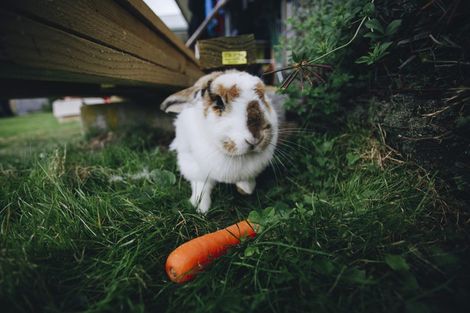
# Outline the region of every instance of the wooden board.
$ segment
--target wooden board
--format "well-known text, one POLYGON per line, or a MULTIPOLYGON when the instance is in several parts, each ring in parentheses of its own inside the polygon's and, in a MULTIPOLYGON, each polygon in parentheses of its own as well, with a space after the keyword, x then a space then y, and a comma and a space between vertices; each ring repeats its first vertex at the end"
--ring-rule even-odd
POLYGON ((116 0, 131 11, 132 10, 135 15, 138 16, 150 26, 154 29, 153 30, 163 35, 163 37, 170 41, 173 44, 183 53, 195 63, 198 64, 198 60, 195 58, 194 54, 190 49, 186 47, 184 43, 169 29, 142 0, 116 0))
POLYGON ((91 0, 72 0, 50 1, 26 0, 3 0, 1 5, 7 9, 26 16, 34 20, 102 45, 122 51, 145 60, 173 70, 182 71, 186 66, 186 57, 182 54, 178 53, 178 49, 169 44, 166 40, 158 36, 138 20, 135 16, 131 15, 115 2, 110 0, 95 1, 91 0))
POLYGON ((2 98, 8 99, 13 98, 36 97, 47 97, 70 96, 74 96, 78 95, 83 96, 94 95, 92 96, 103 95, 110 95, 110 92, 106 92, 98 84, 90 84, 62 82, 39 81, 33 80, 0 79, 1 92, 2 98))
MULTIPOLYGON (((126 81, 130 84, 154 84, 162 86, 174 86, 185 87, 192 84, 197 77, 192 77, 176 71, 167 69, 118 50, 104 46, 32 20, 19 14, 0 9, 0 61, 13 65, 17 64, 26 67, 36 68, 48 71, 49 75, 41 78, 45 80, 64 80, 64 74, 70 73, 73 80, 81 82, 95 81, 99 79, 100 83, 114 83, 118 81, 122 82, 126 81), (55 75, 55 70, 59 75, 55 75)), ((19 74, 1 68, 0 77, 5 78, 12 77, 19 74)), ((21 77, 27 79, 31 77, 21 77)))
POLYGON ((119 95, 124 97, 137 98, 148 98, 152 99, 154 105, 161 103, 161 99, 182 88, 175 87, 173 88, 167 87, 157 88, 151 84, 147 86, 143 85, 134 86, 126 85, 112 84, 84 83, 61 81, 48 81, 17 79, 10 79, 0 79, 0 99, 26 98, 45 97, 52 97, 75 96, 79 97, 90 96, 106 96, 119 95))
MULTIPOLYGON (((0 0, 0 80, 15 79, 15 87, 7 93, 0 85, 0 98, 20 91, 18 81, 23 80, 31 85, 33 81, 44 82, 54 82, 53 90, 85 90, 93 92, 102 91, 100 85, 113 84, 117 94, 120 89, 130 90, 125 86, 130 86, 133 91, 141 86, 143 92, 148 92, 150 88, 163 94, 190 86, 203 74, 191 50, 186 47, 141 0, 0 0), (69 88, 72 83, 81 84, 87 88, 69 88), (58 83, 64 83, 65 89, 57 88, 58 83)), ((26 89, 20 92, 22 96, 28 93, 26 89)), ((40 89, 31 90, 31 96, 40 89)), ((34 86, 41 86, 48 83, 39 83, 34 86)))
POLYGON ((200 64, 203 69, 219 69, 225 67, 230 67, 230 65, 224 64, 222 55, 226 52, 246 52, 246 63, 240 64, 245 66, 256 62, 256 47, 254 37, 251 33, 250 35, 244 35, 232 37, 222 37, 203 40, 199 40, 197 43, 197 48, 199 52, 199 58, 200 64))

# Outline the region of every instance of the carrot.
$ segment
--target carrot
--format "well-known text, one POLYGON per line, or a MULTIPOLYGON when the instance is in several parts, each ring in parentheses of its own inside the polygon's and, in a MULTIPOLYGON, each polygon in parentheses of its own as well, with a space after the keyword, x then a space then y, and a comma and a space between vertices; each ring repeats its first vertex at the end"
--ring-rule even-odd
POLYGON ((165 267, 168 277, 174 282, 179 283, 183 283, 193 278, 200 271, 212 261, 226 253, 230 247, 240 243, 240 239, 246 237, 252 237, 256 236, 257 225, 245 220, 221 230, 198 237, 183 244, 178 247, 168 256, 165 267))

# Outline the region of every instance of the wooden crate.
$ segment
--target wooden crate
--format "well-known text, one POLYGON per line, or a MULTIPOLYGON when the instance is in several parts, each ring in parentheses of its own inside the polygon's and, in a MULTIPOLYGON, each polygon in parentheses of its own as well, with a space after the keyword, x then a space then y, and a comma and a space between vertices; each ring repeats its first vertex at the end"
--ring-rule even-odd
POLYGON ((245 35, 230 37, 222 37, 204 40, 199 40, 197 43, 197 53, 202 70, 209 70, 234 67, 235 68, 243 68, 251 64, 256 64, 256 48, 254 35, 250 34, 251 35, 245 35))

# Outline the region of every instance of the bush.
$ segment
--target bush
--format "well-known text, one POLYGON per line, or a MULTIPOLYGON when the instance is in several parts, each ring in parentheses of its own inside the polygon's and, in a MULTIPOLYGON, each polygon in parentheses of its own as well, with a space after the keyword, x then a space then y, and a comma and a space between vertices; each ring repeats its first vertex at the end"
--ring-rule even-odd
POLYGON ((301 88, 300 84, 292 84, 286 91, 293 100, 286 104, 287 109, 298 113, 307 124, 316 116, 330 116, 339 112, 359 96, 377 95, 385 99, 395 92, 409 91, 428 92, 442 91, 438 96, 443 96, 445 89, 468 83, 469 71, 468 53, 470 46, 467 35, 470 30, 470 24, 463 12, 468 12, 469 2, 453 1, 440 5, 431 1, 427 5, 418 0, 406 1, 382 1, 375 3, 370 1, 360 0, 341 1, 337 0, 306 0, 298 4, 293 18, 288 21, 294 35, 284 40, 281 48, 293 51, 291 63, 297 62, 299 58, 332 65, 333 71, 325 84, 320 84, 312 88, 301 88))
POLYGON ((344 96, 354 88, 358 87, 365 80, 360 78, 353 83, 353 79, 359 77, 354 72, 354 60, 360 55, 351 47, 340 49, 333 53, 328 53, 349 41, 358 25, 361 18, 366 14, 370 7, 365 5, 369 1, 359 0, 342 1, 332 0, 312 1, 302 1, 296 9, 295 17, 288 21, 295 35, 283 41, 283 48, 296 52, 292 58, 299 57, 312 60, 326 54, 319 62, 333 65, 333 70, 325 84, 320 84, 312 88, 303 88, 297 84, 292 84, 286 91, 292 100, 286 104, 286 108, 303 116, 303 120, 308 121, 315 117, 325 115, 329 116, 338 112, 344 96))
POLYGON ((461 192, 470 186, 470 171, 462 165, 468 163, 470 142, 468 136, 462 135, 468 127, 469 116, 468 103, 470 96, 470 59, 468 53, 470 46, 468 36, 470 25, 466 12, 470 12, 470 2, 454 0, 445 2, 409 0, 389 1, 340 0, 300 1, 293 18, 289 21, 294 35, 283 42, 283 47, 293 51, 291 63, 307 60, 317 63, 327 63, 333 65, 333 70, 326 83, 303 89, 298 81, 284 91, 289 94, 290 100, 286 105, 287 109, 295 113, 303 124, 310 128, 324 126, 328 129, 338 129, 338 121, 351 120, 351 112, 372 112, 361 116, 362 120, 377 125, 388 135, 387 143, 424 167, 433 171, 438 171, 458 197, 470 202, 469 196, 461 192), (370 109, 371 104, 375 104, 375 108, 370 109))

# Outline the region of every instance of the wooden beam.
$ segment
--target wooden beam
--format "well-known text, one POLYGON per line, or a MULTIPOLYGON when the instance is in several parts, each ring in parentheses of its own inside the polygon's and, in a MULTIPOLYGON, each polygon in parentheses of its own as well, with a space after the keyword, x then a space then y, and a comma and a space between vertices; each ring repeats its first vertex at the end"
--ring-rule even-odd
POLYGON ((79 95, 83 96, 100 95, 104 95, 101 91, 100 85, 96 84, 67 83, 61 82, 38 81, 30 80, 0 79, 0 99, 23 98, 48 97, 69 96, 79 95))
POLYGON ((62 81, 65 75, 70 74, 71 80, 85 83, 98 80, 102 83, 114 83, 118 81, 124 84, 136 85, 143 84, 150 84, 162 86, 185 87, 192 84, 197 77, 191 77, 175 70, 171 70, 118 50, 105 46, 38 22, 14 12, 10 12, 0 8, 0 61, 10 66, 10 71, 7 66, 1 67, 0 78, 15 78, 31 79, 30 75, 22 78, 20 73, 11 72, 17 64, 22 68, 30 68, 31 72, 37 69, 48 74, 37 79, 43 80, 62 81))
MULTIPOLYGON (((56 81, 45 81, 16 79, 0 79, 0 99, 24 98, 47 97, 78 96, 105 96, 116 95, 133 98, 140 97, 164 98, 173 92, 177 91, 177 89, 166 88, 158 89, 152 86, 105 85, 99 84, 56 81)), ((160 103, 158 100, 153 103, 156 105, 160 103)))
POLYGON ((116 0, 128 9, 132 11, 156 31, 160 33, 174 45, 183 53, 196 64, 198 64, 198 61, 195 57, 193 51, 187 48, 184 44, 155 14, 142 0, 116 0))
POLYGON ((99 44, 125 52, 142 59, 173 70, 182 71, 185 66, 185 56, 181 54, 165 40, 158 36, 136 18, 116 3, 110 0, 93 1, 89 0, 64 0, 58 1, 24 0, 3 0, 0 6, 28 17, 39 22, 75 35, 99 44))

